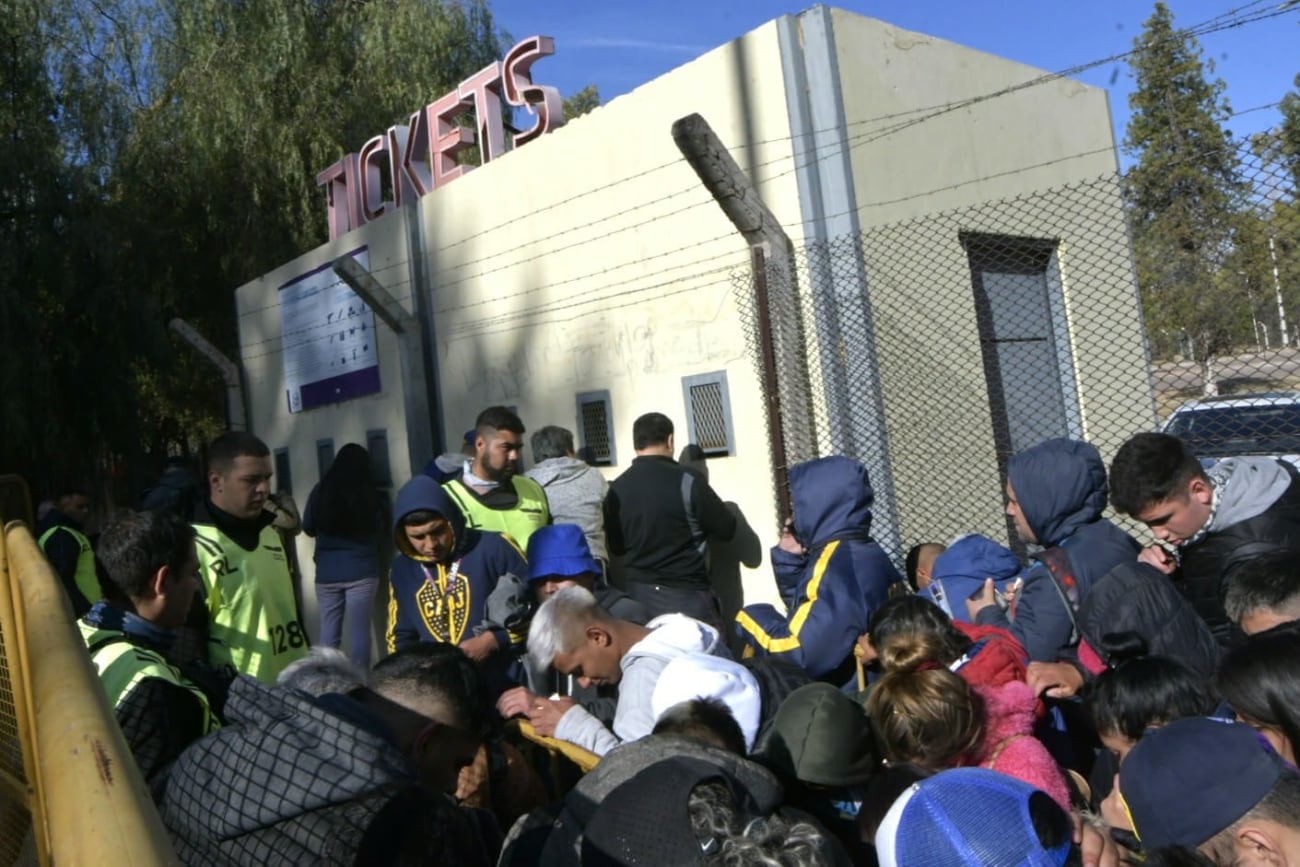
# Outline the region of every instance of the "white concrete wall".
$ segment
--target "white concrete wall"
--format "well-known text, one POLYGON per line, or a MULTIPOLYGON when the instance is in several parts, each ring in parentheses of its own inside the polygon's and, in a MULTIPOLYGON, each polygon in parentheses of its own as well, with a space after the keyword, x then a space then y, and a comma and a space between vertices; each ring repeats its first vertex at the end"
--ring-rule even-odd
MULTIPOLYGON (((678 152, 669 133, 674 120, 694 111, 704 115, 758 186, 763 200, 799 243, 802 222, 777 27, 772 22, 429 194, 417 206, 362 227, 239 289, 237 300, 253 427, 272 447, 291 446, 295 492, 301 505, 316 479, 315 440, 331 436, 338 446, 384 426, 398 486, 408 478, 401 373, 394 339, 380 327, 382 394, 292 415, 285 406, 276 287, 361 243, 370 245, 371 270, 410 305, 411 266, 404 221, 418 218, 426 262, 418 278, 429 287, 446 443, 453 448, 482 407, 514 404, 531 432, 551 423, 577 430, 576 393, 609 390, 614 417, 617 465, 601 470, 612 479, 632 460, 631 426, 641 413, 661 410, 676 421, 679 446, 687 440, 681 377, 720 370, 728 375, 736 454, 709 461, 711 484, 746 515, 765 548, 775 542, 777 522, 761 389, 746 344, 732 273, 748 267, 747 247, 678 152)), ((833 18, 861 225, 868 230, 927 213, 1115 171, 1104 94, 1069 81, 963 111, 869 142, 872 118, 962 98, 1029 78, 1037 71, 836 10, 833 18), (1058 157, 1050 168, 1023 169, 1058 157), (1065 159, 1094 148, 1098 155, 1065 159)), ((974 407, 958 418, 890 388, 891 378, 916 375, 916 360, 886 353, 881 358, 887 422, 898 435, 921 429, 935 432, 922 446, 952 461, 992 462, 988 412, 974 407)), ((976 388, 952 374, 981 376, 973 314, 951 362, 932 372, 936 389, 976 388)), ((776 594, 764 552, 763 565, 743 575, 745 601, 772 600, 776 594)), ((929 326, 920 312, 878 323, 891 337, 926 334, 929 326)), ((960 247, 933 260, 940 273, 969 275, 960 247)), ((924 287, 871 284, 873 298, 910 298, 924 287)), ((1001 510, 998 499, 980 493, 961 505, 976 514, 1001 510)), ((1080 377, 1089 393, 1106 385, 1080 358, 1080 377)), ((312 543, 301 539, 298 550, 310 581, 312 543)), ((1121 304, 1131 284, 1104 288, 1121 304)), ((309 591, 309 627, 317 620, 309 591)), ((395 116, 414 107, 393 106, 395 116)))
MULTIPOLYGON (((632 421, 644 412, 661 411, 675 421, 678 447, 687 442, 682 376, 719 371, 727 372, 736 441, 735 455, 709 460, 710 482, 724 499, 736 502, 768 546, 775 542, 776 519, 761 393, 746 347, 730 273, 748 265, 747 247, 679 153, 670 134, 673 121, 694 111, 704 115, 743 166, 758 165, 754 174, 764 199, 782 220, 798 221, 797 193, 790 169, 789 133, 775 28, 771 23, 616 100, 429 196, 422 202, 448 443, 455 442, 482 408, 494 404, 516 405, 530 432, 550 423, 577 430, 576 393, 609 390, 615 427, 617 465, 601 470, 612 480, 633 458, 632 421)), ((747 598, 771 598, 775 589, 766 565, 746 579, 747 598)))
POLYGON ((1007 537, 968 260, 957 231, 1058 239, 1058 262, 1085 436, 1098 445, 1108 461, 1126 432, 1152 424, 1142 326, 1133 272, 1122 247, 1127 236, 1117 185, 1045 196, 1046 192, 1114 176, 1118 170, 1105 91, 1058 78, 1022 88, 1017 86, 1045 77, 1045 71, 835 9, 833 15, 859 220, 868 235, 867 282, 874 309, 885 412, 899 491, 901 535, 907 543, 929 538, 927 517, 939 514, 968 516, 971 530, 1007 537), (937 238, 922 225, 928 219, 978 204, 1021 198, 1003 207, 968 211, 941 218, 946 234, 937 238), (1006 94, 962 105, 963 101, 1002 91, 1006 94))
MULTIPOLYGON (((305 254, 239 289, 235 296, 251 430, 273 450, 288 447, 294 498, 300 509, 305 508, 308 493, 319 480, 316 441, 332 437, 336 451, 351 441, 365 445, 368 430, 386 429, 393 479, 399 485, 410 476, 403 395, 404 383, 397 339, 376 316, 376 334, 382 392, 297 413, 288 412, 278 290, 286 283, 361 246, 368 245, 370 271, 412 313, 406 235, 401 223, 407 216, 399 213, 380 222, 370 224, 305 254)), ((314 641, 318 636, 319 619, 314 591, 313 540, 301 534, 297 538, 297 556, 303 571, 303 618, 314 641)), ((273 478, 273 489, 281 485, 273 478)))

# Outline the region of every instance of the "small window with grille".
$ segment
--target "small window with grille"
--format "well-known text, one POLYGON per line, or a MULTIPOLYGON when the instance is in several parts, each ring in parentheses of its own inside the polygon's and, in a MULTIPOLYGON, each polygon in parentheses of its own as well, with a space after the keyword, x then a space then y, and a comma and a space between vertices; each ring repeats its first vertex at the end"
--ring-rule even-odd
POLYGON ((292 479, 290 457, 288 447, 274 449, 274 481, 272 487, 277 491, 292 494, 292 479))
POLYGON ((735 455, 734 430, 731 413, 727 378, 724 370, 712 373, 684 377, 682 381, 687 422, 688 444, 697 445, 706 456, 735 455))
POLYGON ((317 439, 316 446, 318 473, 318 479, 323 477, 332 464, 335 456, 334 442, 332 438, 317 439))
POLYGON ((577 395, 577 407, 579 442, 579 457, 594 466, 611 466, 615 464, 616 456, 610 395, 608 390, 582 393, 577 395))
POLYGON ((392 475, 389 456, 387 433, 386 429, 367 430, 366 439, 366 446, 370 459, 372 479, 378 487, 392 487, 392 475))

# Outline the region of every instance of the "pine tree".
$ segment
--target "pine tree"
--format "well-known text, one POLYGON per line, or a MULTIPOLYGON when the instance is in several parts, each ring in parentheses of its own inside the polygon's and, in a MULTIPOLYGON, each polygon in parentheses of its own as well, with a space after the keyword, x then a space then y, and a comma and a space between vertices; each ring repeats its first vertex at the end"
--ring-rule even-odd
POLYGON ((1294 89, 1286 94, 1281 101, 1280 108, 1283 119, 1278 130, 1278 146, 1281 160, 1290 174, 1293 197, 1300 191, 1300 73, 1294 80, 1294 89))
POLYGON ((1130 215, 1138 276, 1149 333, 1158 349, 1181 345, 1201 365, 1204 394, 1217 394, 1215 366, 1219 354, 1247 338, 1252 325, 1245 289, 1223 265, 1232 248, 1236 203, 1243 194, 1236 153, 1224 124, 1230 114, 1222 80, 1206 78, 1213 73, 1213 63, 1204 63, 1194 35, 1176 28, 1170 10, 1159 2, 1136 42, 1130 63, 1137 85, 1129 100, 1132 111, 1123 147, 1137 160, 1125 179, 1125 193, 1130 215))

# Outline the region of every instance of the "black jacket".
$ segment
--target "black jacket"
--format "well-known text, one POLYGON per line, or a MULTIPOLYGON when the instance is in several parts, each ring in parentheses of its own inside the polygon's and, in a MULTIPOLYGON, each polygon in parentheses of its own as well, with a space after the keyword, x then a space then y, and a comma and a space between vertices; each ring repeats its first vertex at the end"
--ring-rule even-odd
POLYGON ((420 787, 414 768, 383 725, 357 703, 337 694, 314 700, 304 694, 262 684, 242 676, 233 684, 226 707, 227 726, 190 746, 171 768, 160 812, 182 864, 198 865, 459 863, 452 854, 470 864, 489 863, 488 853, 475 851, 482 841, 463 825, 470 820, 444 796, 420 787))
POLYGON ((1300 476, 1292 466, 1285 464, 1292 478, 1292 483, 1274 504, 1257 516, 1208 534, 1200 541, 1185 547, 1181 553, 1180 569, 1176 576, 1181 591, 1208 625, 1220 644, 1229 645, 1242 636, 1240 631, 1229 619, 1224 608, 1226 589, 1234 571, 1243 563, 1268 553, 1289 552, 1300 557, 1300 476))
POLYGON ((1220 649, 1208 627, 1167 576, 1149 565, 1135 561, 1118 566, 1096 583, 1080 605, 1078 623, 1080 634, 1105 661, 1105 635, 1134 632, 1145 641, 1149 653, 1177 658, 1208 681, 1217 669, 1220 649))
POLYGON ((708 589, 709 579, 705 553, 707 539, 730 540, 736 532, 736 518, 702 477, 689 471, 667 456, 644 455, 636 457, 631 466, 612 483, 604 503, 604 520, 610 554, 623 555, 626 580, 692 589, 708 589))

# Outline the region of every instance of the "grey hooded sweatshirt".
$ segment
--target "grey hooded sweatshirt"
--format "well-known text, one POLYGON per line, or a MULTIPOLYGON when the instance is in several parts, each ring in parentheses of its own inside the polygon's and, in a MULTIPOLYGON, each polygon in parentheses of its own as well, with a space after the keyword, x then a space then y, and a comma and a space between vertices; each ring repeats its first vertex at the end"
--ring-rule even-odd
POLYGON ((669 662, 679 656, 690 653, 701 653, 730 658, 728 650, 713 627, 681 614, 667 614, 654 619, 647 625, 651 632, 627 651, 620 662, 622 674, 612 732, 596 717, 580 706, 571 707, 560 719, 555 736, 602 756, 621 743, 637 740, 651 734, 656 721, 652 709, 652 696, 660 675, 669 662))
POLYGON ((544 488, 550 510, 553 524, 575 524, 582 528, 593 556, 602 561, 609 560, 603 523, 602 505, 608 490, 608 483, 598 470, 578 458, 564 456, 545 460, 523 474, 544 488))

